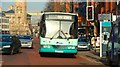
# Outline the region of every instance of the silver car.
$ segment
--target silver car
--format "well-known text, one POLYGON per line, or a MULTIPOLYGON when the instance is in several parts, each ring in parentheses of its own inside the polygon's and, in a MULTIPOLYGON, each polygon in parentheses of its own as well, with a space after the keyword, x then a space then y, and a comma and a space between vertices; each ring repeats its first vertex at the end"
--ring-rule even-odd
POLYGON ((78 40, 78 50, 90 50, 90 46, 89 41, 85 38, 87 37, 79 37, 78 40))

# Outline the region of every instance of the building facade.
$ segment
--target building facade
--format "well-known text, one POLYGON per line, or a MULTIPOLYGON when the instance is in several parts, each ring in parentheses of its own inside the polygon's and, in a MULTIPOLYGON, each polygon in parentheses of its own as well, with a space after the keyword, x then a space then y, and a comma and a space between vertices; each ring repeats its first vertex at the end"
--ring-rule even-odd
POLYGON ((9 19, 5 18, 5 15, 2 11, 0 14, 0 33, 5 34, 9 34, 10 32, 9 24, 10 26, 9 22, 9 19))
POLYGON ((16 1, 14 5, 15 6, 10 6, 8 9, 8 11, 5 11, 5 18, 9 19, 9 21, 10 25, 9 23, 10 27, 9 25, 10 30, 10 34, 15 34, 24 35, 31 34, 31 30, 32 32, 30 25, 31 27, 31 15, 27 14, 26 5, 26 0, 25 0, 22 2, 16 1))
POLYGON ((14 28, 14 32, 15 34, 21 34, 21 35, 31 34, 31 32, 30 29, 29 29, 30 27, 29 26, 28 20, 30 20, 28 19, 30 17, 30 15, 29 16, 27 15, 27 6, 26 6, 26 0, 23 0, 22 2, 19 2, 19 0, 16 0, 16 2, 15 2, 15 9, 14 10, 15 10, 15 13, 14 14, 15 14, 15 21, 17 21, 15 22, 16 25, 15 25, 16 27, 14 28), (28 20, 27 20, 28 19, 28 20))
MULTIPOLYGON (((120 11, 118 11, 118 14, 116 9, 117 5, 117 2, 112 2, 112 0, 105 0, 105 2, 94 2, 94 0, 93 0, 90 2, 88 2, 88 0, 85 1, 87 2, 78 2, 78 0, 66 0, 66 6, 65 4, 66 8, 66 12, 69 13, 77 13, 78 15, 78 23, 79 27, 86 27, 86 32, 88 33, 86 33, 88 36, 89 32, 95 32, 93 33, 95 37, 96 36, 99 36, 100 30, 100 26, 99 28, 100 24, 100 23, 98 19, 98 14, 106 14, 113 13, 113 15, 119 14, 120 11), (87 13, 86 8, 88 6, 93 6, 94 8, 94 20, 92 21, 87 21, 86 16, 86 11, 87 13)), ((55 3, 54 8, 55 11, 60 11, 60 5, 59 4, 60 0, 57 0, 57 2, 56 4, 56 0, 53 1, 55 1, 54 5, 55 3)), ((119 9, 119 5, 118 8, 119 9)))

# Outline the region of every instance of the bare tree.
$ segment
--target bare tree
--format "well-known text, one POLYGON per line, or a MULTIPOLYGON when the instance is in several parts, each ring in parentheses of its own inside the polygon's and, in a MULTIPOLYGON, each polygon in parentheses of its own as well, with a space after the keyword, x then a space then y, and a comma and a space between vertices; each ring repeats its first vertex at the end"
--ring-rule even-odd
POLYGON ((53 12, 54 10, 54 2, 48 2, 45 9, 44 10, 44 11, 49 12, 53 12))
POLYGON ((45 9, 44 10, 44 11, 49 12, 54 12, 54 7, 56 7, 60 9, 59 11, 62 12, 66 12, 65 2, 60 2, 59 7, 58 6, 54 6, 54 3, 56 2, 48 2, 45 9))

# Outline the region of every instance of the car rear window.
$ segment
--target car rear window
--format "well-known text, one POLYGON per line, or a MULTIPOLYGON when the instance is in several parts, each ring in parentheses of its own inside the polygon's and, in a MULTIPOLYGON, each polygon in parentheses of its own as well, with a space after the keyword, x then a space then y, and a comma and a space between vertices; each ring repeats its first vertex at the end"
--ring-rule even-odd
POLYGON ((78 40, 78 42, 88 42, 86 38, 81 38, 81 36, 78 40))
POLYGON ((2 36, 2 38, 0 38, 0 41, 3 42, 11 42, 12 40, 12 36, 2 36))
POLYGON ((19 36, 19 39, 31 39, 31 36, 19 36))

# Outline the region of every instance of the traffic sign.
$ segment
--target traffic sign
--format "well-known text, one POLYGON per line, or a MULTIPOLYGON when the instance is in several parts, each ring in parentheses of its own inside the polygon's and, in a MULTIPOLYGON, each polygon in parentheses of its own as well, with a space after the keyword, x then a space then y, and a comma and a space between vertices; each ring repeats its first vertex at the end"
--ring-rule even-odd
POLYGON ((88 21, 93 21, 94 19, 94 10, 93 6, 87 6, 86 11, 87 22, 88 21))

